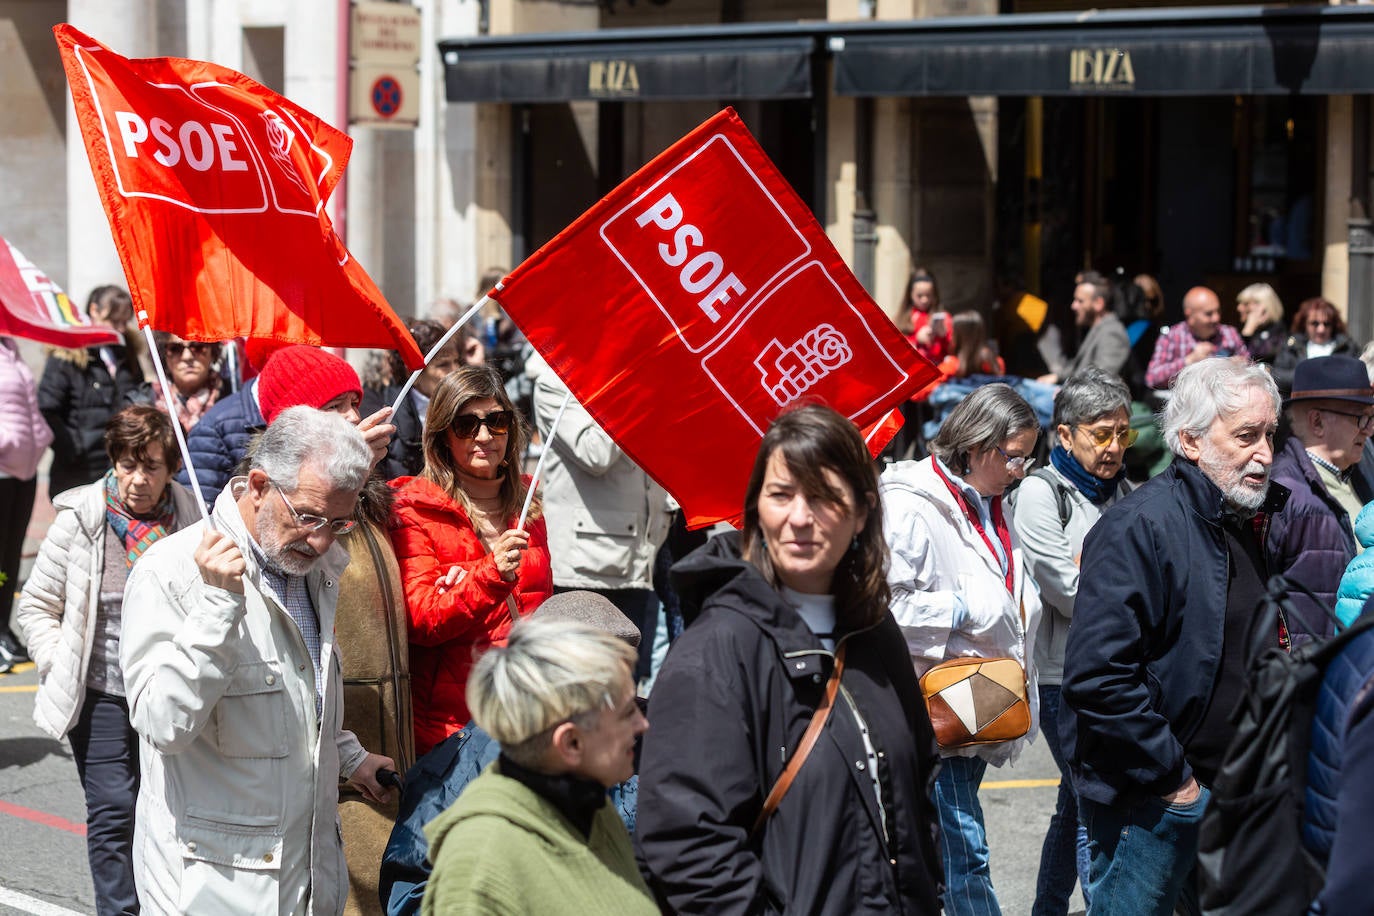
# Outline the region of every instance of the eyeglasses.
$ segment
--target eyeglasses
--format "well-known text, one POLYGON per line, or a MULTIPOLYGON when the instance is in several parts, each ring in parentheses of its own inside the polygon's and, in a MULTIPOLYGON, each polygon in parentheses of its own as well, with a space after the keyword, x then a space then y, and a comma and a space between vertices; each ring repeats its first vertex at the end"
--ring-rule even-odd
POLYGON ((475 438, 481 426, 485 426, 492 436, 504 435, 508 432, 513 420, 513 415, 510 411, 501 410, 490 412, 484 417, 473 414, 461 414, 455 418, 450 428, 457 437, 464 439, 475 438))
POLYGON ((284 492, 280 486, 274 482, 269 480, 270 484, 278 493, 283 503, 291 514, 297 527, 314 532, 328 526, 335 535, 345 534, 353 530, 357 525, 357 520, 346 518, 332 520, 316 515, 299 513, 286 498, 284 492))
POLYGON ((1006 461, 1006 468, 1009 472, 1016 473, 1028 473, 1036 462, 1036 458, 1029 456, 1023 456, 1011 457, 999 446, 994 446, 999 453, 1006 461))
POLYGON ((1369 433, 1374 430, 1374 414, 1355 413, 1330 409, 1323 409, 1322 412, 1341 415, 1354 419, 1361 433, 1369 433))
POLYGON ((168 357, 178 357, 188 350, 195 357, 201 357, 210 353, 212 345, 207 343, 199 342, 182 342, 180 343, 170 343, 165 346, 164 351, 168 357))
POLYGON ((1334 320, 1311 318, 1306 321, 1306 325, 1309 327, 1330 327, 1334 326, 1334 320))
POLYGON ((1119 431, 1104 427, 1090 428, 1078 425, 1074 427, 1087 434, 1095 445, 1100 448, 1104 448, 1114 439, 1120 443, 1124 448, 1131 448, 1136 442, 1140 433, 1137 429, 1129 428, 1119 431))

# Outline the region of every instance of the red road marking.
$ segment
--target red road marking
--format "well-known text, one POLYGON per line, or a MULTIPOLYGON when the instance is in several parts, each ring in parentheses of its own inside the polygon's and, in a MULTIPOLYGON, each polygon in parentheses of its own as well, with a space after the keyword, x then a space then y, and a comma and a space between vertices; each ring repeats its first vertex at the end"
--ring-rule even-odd
POLYGON ((40 824, 84 836, 87 832, 86 824, 73 822, 52 814, 16 805, 0 800, 0 814, 9 815, 40 824))

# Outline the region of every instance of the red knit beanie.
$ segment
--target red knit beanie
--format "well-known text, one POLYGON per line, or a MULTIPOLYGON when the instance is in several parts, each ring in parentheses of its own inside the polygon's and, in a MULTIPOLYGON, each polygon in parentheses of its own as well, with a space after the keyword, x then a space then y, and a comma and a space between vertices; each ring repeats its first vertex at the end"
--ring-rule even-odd
POLYGON ((271 355, 258 378, 258 395, 263 416, 269 424, 283 411, 291 407, 303 405, 319 409, 341 395, 352 391, 361 400, 362 390, 358 374, 346 361, 321 349, 302 345, 292 345, 279 350, 271 355))

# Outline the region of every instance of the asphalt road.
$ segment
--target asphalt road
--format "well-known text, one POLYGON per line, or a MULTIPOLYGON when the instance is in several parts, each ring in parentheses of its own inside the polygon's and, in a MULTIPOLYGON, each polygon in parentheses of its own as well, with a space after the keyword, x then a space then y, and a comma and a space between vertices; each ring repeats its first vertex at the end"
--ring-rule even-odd
MULTIPOLYGON (((29 664, 9 675, 0 675, 0 912, 56 916, 95 913, 93 893, 85 856, 83 797, 68 744, 50 739, 33 724, 31 716, 36 674, 29 664)), ((1058 774, 1042 742, 1037 742, 1015 767, 989 770, 981 795, 989 828, 993 879, 1007 916, 1025 916, 1031 909, 1041 841, 1052 809, 1058 774)), ((1081 900, 1076 893, 1071 912, 1082 913, 1081 900)))

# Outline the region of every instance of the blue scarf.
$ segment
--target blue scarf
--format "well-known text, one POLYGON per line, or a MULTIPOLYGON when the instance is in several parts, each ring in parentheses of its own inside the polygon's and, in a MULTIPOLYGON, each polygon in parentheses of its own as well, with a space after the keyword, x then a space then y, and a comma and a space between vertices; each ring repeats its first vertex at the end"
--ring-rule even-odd
POLYGON ((1104 504, 1114 495, 1125 476, 1125 466, 1112 478, 1103 480, 1087 471, 1075 457, 1060 445, 1055 445, 1050 454, 1050 461, 1054 468, 1080 491, 1093 505, 1100 506, 1104 504))

